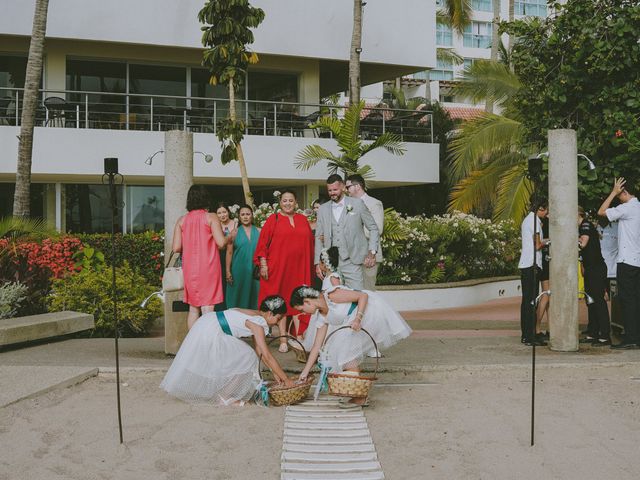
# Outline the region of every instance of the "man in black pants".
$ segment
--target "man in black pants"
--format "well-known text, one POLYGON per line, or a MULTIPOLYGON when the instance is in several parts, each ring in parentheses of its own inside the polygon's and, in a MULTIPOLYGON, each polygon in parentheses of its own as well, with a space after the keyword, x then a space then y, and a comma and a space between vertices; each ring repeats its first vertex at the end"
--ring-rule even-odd
POLYGON ((618 221, 618 242, 617 275, 618 296, 625 332, 625 339, 620 343, 611 347, 615 349, 640 349, 640 203, 622 177, 614 180, 614 185, 611 192, 598 211, 598 215, 607 217, 610 222, 618 221), (621 204, 614 208, 609 208, 612 201, 617 197, 621 204))
POLYGON ((535 334, 535 307, 534 302, 539 290, 540 271, 542 266, 542 255, 540 250, 546 245, 541 239, 542 225, 540 220, 549 214, 546 200, 541 200, 532 205, 532 211, 526 216, 521 225, 521 235, 522 247, 519 267, 521 274, 521 289, 522 293, 521 312, 521 343, 543 346, 547 343, 541 338, 537 338, 535 334))
POLYGON ((603 346, 610 345, 610 318, 605 296, 607 285, 607 267, 601 252, 599 233, 593 224, 587 220, 584 210, 579 206, 578 213, 579 237, 579 244, 584 272, 584 289, 587 295, 593 299, 593 303, 588 304, 588 332, 586 337, 580 340, 581 343, 590 343, 594 346, 603 346))

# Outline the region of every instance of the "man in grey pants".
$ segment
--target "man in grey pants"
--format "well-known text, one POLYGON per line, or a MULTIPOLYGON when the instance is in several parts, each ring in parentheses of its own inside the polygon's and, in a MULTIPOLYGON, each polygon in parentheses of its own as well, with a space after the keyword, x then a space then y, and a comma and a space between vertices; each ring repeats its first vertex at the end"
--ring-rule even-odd
POLYGON ((359 290, 363 289, 364 283, 364 267, 375 266, 377 249, 379 242, 379 229, 370 212, 362 200, 345 196, 345 185, 341 175, 333 174, 327 180, 327 190, 331 201, 322 205, 318 211, 317 217, 315 251, 314 261, 318 278, 324 278, 319 266, 321 249, 334 246, 338 248, 340 257, 339 271, 347 287, 359 290), (364 228, 369 231, 369 238, 365 237, 364 228))

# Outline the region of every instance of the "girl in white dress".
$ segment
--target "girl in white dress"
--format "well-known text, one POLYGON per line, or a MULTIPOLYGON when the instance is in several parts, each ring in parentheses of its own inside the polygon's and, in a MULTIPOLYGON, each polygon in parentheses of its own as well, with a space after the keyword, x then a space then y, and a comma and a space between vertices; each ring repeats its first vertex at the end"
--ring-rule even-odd
MULTIPOLYGON (((324 361, 333 373, 351 371, 355 373, 359 372, 359 366, 366 355, 373 356, 378 354, 368 335, 359 330, 364 327, 376 342, 380 351, 389 348, 400 340, 409 336, 412 331, 406 322, 379 294, 369 291, 357 291, 337 284, 322 293, 308 286, 301 286, 295 289, 290 300, 290 305, 300 311, 315 316, 316 335, 306 364, 300 376, 300 380, 305 380, 317 360, 324 341, 329 331, 344 326, 350 326, 352 330, 343 330, 332 336, 325 348, 326 359, 324 361)), ((353 399, 353 403, 361 403, 366 399, 353 399)))
MULTIPOLYGON (((326 291, 335 286, 341 285, 342 281, 340 275, 337 270, 339 261, 339 252, 337 247, 330 247, 321 251, 320 258, 320 267, 324 275, 322 283, 322 292, 326 291)), ((318 327, 317 322, 318 315, 312 315, 302 343, 306 351, 310 351, 312 349, 318 327)))
POLYGON ((269 331, 269 327, 275 325, 287 311, 284 298, 274 295, 265 298, 260 306, 260 311, 241 309, 231 309, 221 312, 210 312, 201 316, 188 333, 164 379, 160 386, 169 394, 189 402, 205 402, 223 405, 242 404, 251 398, 260 382, 257 353, 262 356, 262 361, 270 368, 277 380, 289 387, 293 386, 293 381, 289 379, 269 350, 265 338, 269 331), (256 351, 239 338, 252 336, 254 340, 256 351))

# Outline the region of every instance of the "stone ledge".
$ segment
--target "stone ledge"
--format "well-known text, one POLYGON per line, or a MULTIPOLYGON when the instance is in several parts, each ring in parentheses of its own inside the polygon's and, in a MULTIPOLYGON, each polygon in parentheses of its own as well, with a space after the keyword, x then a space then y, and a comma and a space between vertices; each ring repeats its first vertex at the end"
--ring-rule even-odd
POLYGON ((71 311, 63 311, 57 312, 0 320, 0 347, 15 344, 32 341, 74 333, 94 328, 94 315, 71 311))
POLYGON ((392 285, 377 285, 376 290, 384 291, 407 290, 447 289, 452 288, 474 286, 489 283, 514 280, 519 280, 520 276, 503 276, 499 277, 492 277, 476 279, 472 279, 456 282, 425 284, 392 285))

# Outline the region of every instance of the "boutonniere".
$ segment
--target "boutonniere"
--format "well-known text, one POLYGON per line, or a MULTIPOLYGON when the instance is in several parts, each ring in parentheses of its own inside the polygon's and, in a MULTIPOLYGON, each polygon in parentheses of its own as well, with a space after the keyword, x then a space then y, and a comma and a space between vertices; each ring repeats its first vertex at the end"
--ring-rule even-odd
POLYGON ((346 205, 346 209, 347 213, 353 214, 352 213, 353 209, 353 206, 351 205, 346 205))

